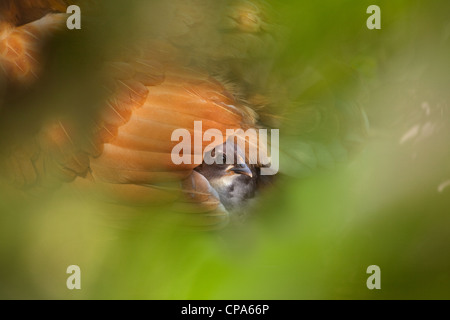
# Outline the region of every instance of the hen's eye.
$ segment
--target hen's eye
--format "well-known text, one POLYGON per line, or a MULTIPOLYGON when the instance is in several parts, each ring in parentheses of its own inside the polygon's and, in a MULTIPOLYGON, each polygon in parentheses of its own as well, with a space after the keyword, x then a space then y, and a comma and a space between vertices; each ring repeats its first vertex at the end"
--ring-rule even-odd
POLYGON ((221 164, 225 164, 226 162, 226 154, 225 154, 221 152, 217 154, 216 159, 216 163, 221 164))
POLYGON ((221 163, 225 164, 227 159, 225 154, 222 154, 222 160, 223 162, 221 163))

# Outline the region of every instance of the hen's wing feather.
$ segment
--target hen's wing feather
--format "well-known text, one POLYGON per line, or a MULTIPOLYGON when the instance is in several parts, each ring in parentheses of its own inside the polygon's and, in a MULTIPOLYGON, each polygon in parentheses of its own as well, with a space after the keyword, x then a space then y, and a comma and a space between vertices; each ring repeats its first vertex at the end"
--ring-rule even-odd
POLYGON ((74 1, 58 0, 2 0, 0 3, 0 20, 10 23, 15 26, 26 24, 39 19, 49 13, 56 12, 66 12, 66 7, 74 1))
POLYGON ((24 25, 17 27, 7 23, 0 23, 0 62, 1 68, 0 72, 4 73, 4 77, 9 81, 25 83, 29 82, 38 78, 39 71, 41 67, 41 50, 45 42, 57 29, 61 29, 62 24, 66 16, 62 14, 51 14, 24 25))
MULTIPOLYGON (((98 84, 98 90, 104 90, 105 99, 100 106, 92 106, 93 112, 86 115, 82 122, 57 112, 45 118, 37 133, 29 139, 14 141, 0 153, 1 174, 17 187, 30 192, 37 192, 66 183, 104 195, 107 199, 137 205, 159 203, 181 199, 182 211, 191 211, 189 204, 199 204, 194 211, 212 213, 211 220, 223 221, 228 215, 207 180, 192 171, 197 164, 187 164, 175 165, 171 159, 172 148, 179 142, 171 139, 172 132, 176 129, 186 129, 194 136, 194 121, 202 121, 202 133, 211 128, 220 130, 225 140, 227 129, 234 129, 254 127, 256 120, 255 113, 243 104, 232 89, 222 78, 204 69, 208 65, 191 64, 180 57, 187 52, 173 43, 158 40, 150 42, 137 50, 130 50, 127 57, 103 66, 107 81, 98 84)), ((20 85, 39 81, 41 62, 40 53, 44 40, 49 37, 59 28, 64 29, 66 15, 53 13, 66 11, 67 1, 21 1, 11 5, 9 13, 16 16, 16 20, 3 15, 0 33, 0 61, 6 81, 20 85)), ((8 109, 8 105, 2 105, 0 109, 8 109)), ((204 147, 211 142, 202 142, 204 147)), ((224 140, 215 142, 222 144, 224 140)))

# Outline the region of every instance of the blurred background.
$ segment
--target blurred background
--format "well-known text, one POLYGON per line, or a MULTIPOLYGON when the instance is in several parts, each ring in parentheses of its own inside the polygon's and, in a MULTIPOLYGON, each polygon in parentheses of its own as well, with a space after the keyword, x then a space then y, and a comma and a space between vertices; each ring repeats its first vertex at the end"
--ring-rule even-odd
MULTIPOLYGON (((169 214, 165 207, 137 208, 115 206, 65 188, 32 197, 19 197, 5 181, 0 182, 0 298, 7 299, 450 299, 450 112, 450 3, 444 0, 428 1, 415 0, 377 1, 332 0, 314 1, 283 0, 264 2, 275 36, 265 55, 251 57, 253 63, 248 73, 255 72, 258 84, 249 75, 249 90, 264 91, 270 99, 267 125, 280 129, 280 172, 273 187, 261 197, 250 219, 243 225, 212 231, 199 231, 180 224, 176 215, 169 214), (68 290, 66 268, 73 263, 81 267, 81 290, 68 290), (381 30, 368 30, 366 8, 373 4, 381 7, 381 30), (368 290, 366 268, 377 264, 381 270, 381 290, 368 290)), ((150 32, 167 32, 173 24, 156 13, 160 10, 158 1, 110 1, 101 7, 101 18, 83 17, 83 32, 73 31, 51 43, 47 76, 41 90, 32 90, 22 103, 25 109, 13 109, 17 122, 1 121, 3 126, 23 126, 27 118, 35 119, 42 110, 51 111, 53 105, 64 105, 68 114, 75 117, 96 97, 92 90, 98 61, 114 56, 114 48, 140 41, 150 32)), ((196 41, 185 45, 196 49, 196 41)))

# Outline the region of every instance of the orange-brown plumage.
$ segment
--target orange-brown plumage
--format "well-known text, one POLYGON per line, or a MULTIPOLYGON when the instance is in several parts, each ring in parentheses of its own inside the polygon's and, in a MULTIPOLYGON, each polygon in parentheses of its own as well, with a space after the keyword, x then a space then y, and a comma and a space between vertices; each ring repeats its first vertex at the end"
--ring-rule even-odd
MULTIPOLYGON (((211 221, 225 219, 224 209, 207 180, 193 170, 199 163, 175 165, 171 158, 172 149, 178 142, 170 139, 174 130, 184 128, 194 137, 194 121, 202 121, 202 133, 212 128, 222 131, 223 140, 213 142, 217 145, 224 143, 227 129, 251 128, 256 126, 256 114, 243 103, 229 84, 203 66, 192 64, 182 56, 184 51, 171 41, 151 40, 145 46, 114 62, 106 63, 102 66, 105 82, 99 83, 98 92, 103 91, 104 99, 100 106, 87 116, 82 127, 71 117, 53 115, 46 120, 33 139, 14 147, 1 159, 3 172, 16 187, 34 192, 43 188, 52 188, 63 183, 69 183, 76 187, 93 191, 113 201, 136 205, 177 202, 177 210, 188 210, 194 202, 199 212, 208 212, 211 221)), ((0 63, 8 81, 25 85, 39 80, 42 66, 40 55, 43 42, 58 29, 64 29, 65 15, 54 12, 64 12, 66 1, 51 1, 26 2, 11 6, 3 18, 0 34, 0 63), (16 13, 16 19, 11 18, 16 13)), ((203 149, 212 142, 202 142, 203 149)))

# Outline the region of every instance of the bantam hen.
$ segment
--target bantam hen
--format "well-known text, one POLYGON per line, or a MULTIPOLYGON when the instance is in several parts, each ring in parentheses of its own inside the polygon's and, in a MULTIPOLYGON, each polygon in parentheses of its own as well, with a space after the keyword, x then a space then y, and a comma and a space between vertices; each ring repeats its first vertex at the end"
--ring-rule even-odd
MULTIPOLYGON (((174 164, 171 157, 177 142, 172 139, 173 130, 184 128, 193 136, 214 129, 222 133, 223 138, 212 142, 203 140, 200 152, 192 145, 190 156, 203 157, 204 147, 225 145, 228 130, 260 128, 258 110, 263 108, 262 103, 251 102, 258 94, 256 77, 250 76, 255 65, 249 62, 273 44, 265 3, 258 1, 161 1, 151 9, 157 8, 162 18, 154 23, 156 27, 141 37, 130 47, 117 46, 113 49, 119 53, 108 56, 92 73, 100 74, 98 82, 86 79, 96 99, 78 106, 50 108, 46 105, 39 111, 30 106, 30 100, 52 75, 48 70, 46 62, 52 57, 51 43, 55 37, 62 43, 73 32, 81 33, 85 30, 71 31, 66 28, 66 7, 71 4, 79 4, 84 15, 84 8, 92 8, 92 1, 66 1, 62 0, 18 1, 1 1, 0 42, 1 89, 4 95, 0 106, 2 134, 1 174, 10 184, 31 195, 67 184, 98 193, 110 200, 127 205, 151 205, 155 203, 194 203, 199 212, 209 215, 207 224, 222 225, 229 221, 231 213, 245 207, 247 199, 252 198, 257 188, 258 166, 263 165, 257 161, 249 167, 245 163, 227 171, 237 176, 236 180, 220 177, 228 187, 244 194, 228 198, 218 185, 217 176, 209 174, 219 167, 196 163, 174 164), (202 121, 202 132, 195 132, 194 121, 202 121), (79 108, 81 117, 74 109, 79 108)), ((137 12, 144 11, 149 2, 133 1, 129 5, 137 12)), ((96 19, 97 9, 87 10, 87 19, 96 19)), ((248 142, 245 137, 240 139, 243 150, 248 142)), ((58 84, 66 90, 75 84, 58 84)), ((48 95, 55 95, 54 90, 46 88, 48 95)))

